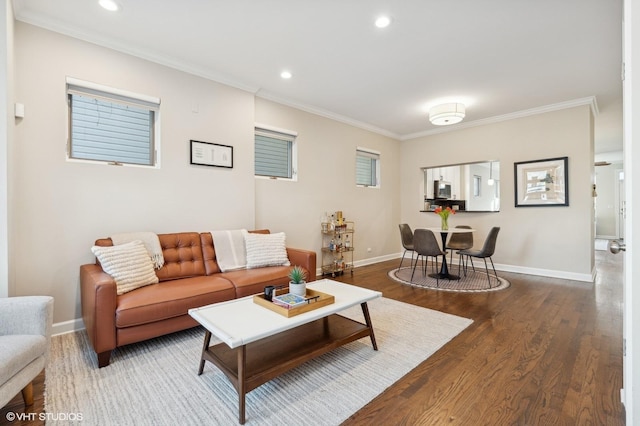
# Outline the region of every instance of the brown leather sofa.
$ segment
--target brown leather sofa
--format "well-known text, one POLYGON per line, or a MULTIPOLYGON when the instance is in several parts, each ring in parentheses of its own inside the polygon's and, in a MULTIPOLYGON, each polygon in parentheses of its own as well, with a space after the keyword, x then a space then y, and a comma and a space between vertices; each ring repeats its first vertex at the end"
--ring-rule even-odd
MULTIPOLYGON (((187 314, 189 309, 262 292, 267 285, 280 285, 288 283, 289 266, 276 266, 221 272, 218 266, 211 233, 184 232, 158 235, 162 247, 165 265, 156 272, 160 283, 148 285, 118 296, 114 279, 103 271, 99 263, 82 265, 80 269, 82 316, 92 346, 97 355, 99 367, 108 366, 112 349, 122 346, 193 327, 199 324, 187 314)), ((286 248, 291 265, 299 265, 307 271, 308 281, 315 281, 316 253, 308 250, 286 248)), ((113 246, 111 238, 96 240, 96 246, 113 246)), ((269 233, 268 229, 251 232, 269 233)))

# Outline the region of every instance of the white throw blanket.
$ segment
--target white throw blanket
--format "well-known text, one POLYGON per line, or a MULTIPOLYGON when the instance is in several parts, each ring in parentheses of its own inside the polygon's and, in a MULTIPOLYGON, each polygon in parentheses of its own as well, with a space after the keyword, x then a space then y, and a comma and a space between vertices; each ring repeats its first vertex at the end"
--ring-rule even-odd
POLYGON ((164 259, 161 246, 157 234, 150 232, 133 232, 129 233, 121 233, 112 235, 111 238, 114 245, 118 245, 137 240, 142 241, 153 262, 155 269, 160 269, 164 264, 164 259))
POLYGON ((244 234, 247 232, 244 228, 239 230, 233 230, 211 231, 217 262, 222 272, 246 268, 247 262, 244 234))

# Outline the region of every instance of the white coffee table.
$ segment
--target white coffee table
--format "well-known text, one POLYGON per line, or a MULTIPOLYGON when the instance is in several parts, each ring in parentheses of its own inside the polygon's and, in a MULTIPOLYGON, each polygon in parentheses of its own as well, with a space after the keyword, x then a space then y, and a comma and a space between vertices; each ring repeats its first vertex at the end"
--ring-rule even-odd
POLYGON ((288 318, 255 303, 252 296, 189 310, 189 314, 206 329, 198 375, 202 374, 206 360, 213 363, 227 376, 237 391, 239 398, 239 423, 245 424, 245 397, 248 392, 309 360, 348 343, 369 336, 375 351, 377 347, 367 302, 382 296, 380 292, 324 279, 306 284, 309 288, 333 295, 335 299, 334 303, 299 315, 288 318), (359 304, 362 308, 364 323, 347 318, 336 313, 359 304), (223 342, 210 347, 210 339, 213 334, 223 342))

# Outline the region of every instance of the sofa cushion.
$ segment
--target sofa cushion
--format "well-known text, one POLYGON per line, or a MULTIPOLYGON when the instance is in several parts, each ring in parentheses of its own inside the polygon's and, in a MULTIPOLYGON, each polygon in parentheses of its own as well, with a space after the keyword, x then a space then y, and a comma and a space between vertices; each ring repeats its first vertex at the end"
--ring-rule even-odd
POLYGON ((29 364, 39 357, 44 355, 47 349, 47 339, 41 335, 2 335, 0 338, 0 364, 0 385, 5 383, 29 364))
POLYGON ((189 309, 199 307, 218 302, 235 298, 235 290, 233 285, 227 280, 219 276, 202 276, 162 282, 158 284, 150 285, 117 297, 116 316, 116 327, 121 328, 134 326, 163 320, 187 314, 189 309))
POLYGON ((245 238, 247 265, 247 269, 258 268, 268 266, 288 266, 290 265, 286 249, 286 236, 284 232, 269 234, 261 234, 245 233, 245 238))
POLYGON ((282 285, 287 286, 289 281, 288 274, 291 268, 288 266, 273 266, 254 269, 250 269, 239 271, 232 271, 219 274, 219 276, 225 278, 233 283, 236 289, 236 297, 242 297, 263 292, 266 285, 282 285))
POLYGON ((93 246, 91 250, 100 262, 104 271, 113 277, 116 283, 117 289, 117 294, 120 295, 138 288, 144 286, 158 282, 158 277, 156 276, 152 261, 143 243, 139 239, 128 243, 107 247, 93 246))
POLYGON ((164 266, 156 272, 158 277, 161 282, 171 280, 205 275, 205 270, 203 256, 200 239, 200 234, 196 232, 184 232, 182 233, 159 234, 158 236, 163 250, 163 255, 165 262, 164 266))
POLYGON ((200 234, 200 236, 206 275, 212 275, 221 272, 218 264, 214 246, 212 236, 210 232, 205 232, 200 234))

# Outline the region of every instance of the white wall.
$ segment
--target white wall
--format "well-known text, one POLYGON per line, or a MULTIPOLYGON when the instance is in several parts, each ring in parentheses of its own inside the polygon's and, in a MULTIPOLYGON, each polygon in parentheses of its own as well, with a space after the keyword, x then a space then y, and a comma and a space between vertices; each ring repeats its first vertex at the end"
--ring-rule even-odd
POLYGON ((634 194, 633 188, 640 189, 640 173, 635 173, 635 166, 640 164, 640 100, 640 11, 637 1, 624 0, 624 54, 625 78, 623 86, 624 105, 623 106, 626 213, 625 230, 626 251, 624 255, 624 311, 623 334, 625 341, 625 356, 623 362, 624 378, 623 376, 624 387, 623 402, 625 406, 627 426, 640 424, 640 293, 640 257, 634 243, 640 244, 640 226, 634 225, 640 223, 640 197, 634 194))
POLYGON ((8 1, 3 3, 4 7, 0 7, 0 297, 7 297, 9 293, 9 251, 8 246, 9 234, 9 212, 8 208, 9 200, 8 187, 9 169, 9 142, 13 136, 13 102, 13 81, 14 75, 13 70, 14 66, 13 61, 14 27, 12 2, 8 1))
POLYGON ((256 179, 256 227, 268 227, 273 231, 285 230, 290 246, 314 249, 318 256, 318 268, 321 261, 321 248, 320 219, 325 211, 331 213, 341 209, 346 219, 355 221, 354 260, 361 263, 394 255, 399 251, 400 241, 398 226, 400 215, 399 177, 400 145, 398 141, 387 137, 260 98, 256 98, 256 122, 298 132, 299 177, 297 182, 265 179, 256 179), (356 147, 364 147, 380 152, 381 172, 381 188, 358 188, 355 184, 355 157, 356 147))
POLYGON ((411 224, 412 228, 439 226, 439 217, 432 213, 420 213, 422 206, 422 167, 431 167, 446 164, 493 160, 501 161, 499 177, 501 184, 501 208, 499 213, 459 213, 449 219, 450 225, 467 224, 478 230, 473 236, 479 248, 492 225, 501 227, 494 260, 504 270, 562 277, 590 281, 594 268, 592 243, 594 238, 593 223, 594 217, 590 183, 593 179, 593 119, 589 105, 569 109, 453 131, 402 142, 401 157, 401 221, 411 224), (514 207, 514 187, 513 162, 560 157, 568 156, 569 195, 570 207, 514 207))
POLYGON ((15 125, 9 184, 13 197, 10 209, 12 286, 14 294, 47 294, 56 297, 54 323, 80 318, 79 289, 79 265, 95 261, 90 249, 96 239, 120 232, 149 230, 157 233, 254 227, 253 129, 254 121, 254 98, 252 94, 23 23, 16 22, 16 98, 25 104, 26 117, 15 125), (157 169, 112 166, 66 161, 67 111, 65 89, 65 76, 77 78, 161 98, 161 167, 157 169), (230 169, 189 165, 189 143, 191 139, 234 146, 234 168, 230 169))

